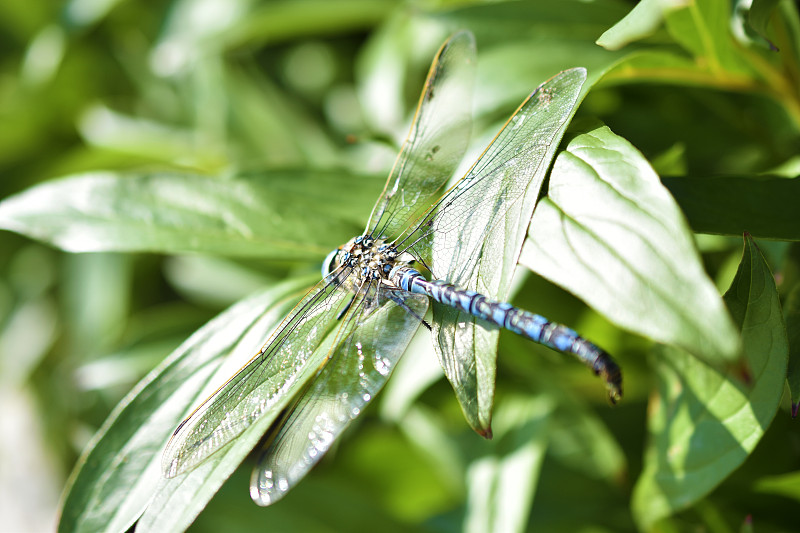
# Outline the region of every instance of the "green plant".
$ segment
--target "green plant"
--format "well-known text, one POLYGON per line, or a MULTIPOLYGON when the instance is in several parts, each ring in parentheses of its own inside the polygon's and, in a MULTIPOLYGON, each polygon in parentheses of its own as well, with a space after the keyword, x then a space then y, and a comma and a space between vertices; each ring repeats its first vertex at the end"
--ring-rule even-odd
MULTIPOLYGON (((62 510, 60 530, 125 530, 145 510, 140 529, 186 528, 197 510, 162 496, 151 502, 166 432, 196 403, 187 374, 201 381, 236 369, 216 367, 216 356, 231 350, 251 352, 315 277, 325 253, 360 232, 404 134, 427 65, 437 46, 456 29, 469 28, 477 37, 479 62, 475 95, 475 149, 482 148, 523 95, 560 70, 581 65, 590 72, 584 100, 551 170, 547 192, 536 208, 520 262, 534 273, 523 280, 513 302, 579 329, 619 357, 626 376, 626 399, 614 410, 606 407, 601 388, 580 368, 508 335, 501 335, 493 442, 470 432, 448 386, 439 377, 425 338, 411 350, 374 409, 285 501, 264 511, 248 501, 241 467, 194 523, 197 529, 272 527, 279 530, 525 529, 573 531, 580 528, 728 531, 745 527, 748 514, 756 531, 791 530, 795 519, 787 509, 798 499, 800 456, 787 400, 778 409, 786 380, 793 402, 799 395, 798 321, 797 199, 800 19, 792 2, 731 3, 719 0, 678 3, 614 1, 400 3, 347 0, 254 3, 183 0, 146 8, 132 2, 54 5, 40 11, 12 2, 4 7, 11 45, 4 55, 0 127, 0 164, 3 174, 0 226, 71 252, 107 252, 63 254, 8 232, 2 235, 0 305, 3 387, 16 397, 34 397, 45 441, 66 466, 126 390, 222 306, 241 300, 192 336, 123 400, 78 466, 62 510)), ((212 483, 192 488, 200 502, 218 488, 212 483)))

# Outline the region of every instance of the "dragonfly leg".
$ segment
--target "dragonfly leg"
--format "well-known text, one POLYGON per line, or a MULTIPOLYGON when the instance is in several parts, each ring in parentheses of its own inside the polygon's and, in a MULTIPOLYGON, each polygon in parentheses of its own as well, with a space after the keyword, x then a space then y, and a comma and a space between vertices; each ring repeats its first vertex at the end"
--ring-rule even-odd
POLYGON ((416 318, 430 331, 432 330, 431 325, 420 316, 413 310, 408 307, 402 297, 395 292, 397 291, 388 291, 388 297, 406 311, 416 318))

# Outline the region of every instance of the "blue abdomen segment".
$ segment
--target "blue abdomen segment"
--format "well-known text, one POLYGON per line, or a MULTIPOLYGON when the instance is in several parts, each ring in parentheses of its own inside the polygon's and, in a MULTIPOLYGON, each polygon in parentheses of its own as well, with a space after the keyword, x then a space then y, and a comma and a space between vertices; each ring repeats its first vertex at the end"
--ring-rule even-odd
POLYGON ((615 402, 622 397, 622 382, 621 371, 610 355, 566 326, 549 321, 544 317, 515 307, 508 303, 496 302, 477 292, 459 289, 449 283, 439 280, 429 281, 413 268, 403 266, 394 268, 389 277, 391 281, 405 291, 428 296, 445 305, 451 306, 551 348, 575 356, 605 380, 611 401, 615 402))

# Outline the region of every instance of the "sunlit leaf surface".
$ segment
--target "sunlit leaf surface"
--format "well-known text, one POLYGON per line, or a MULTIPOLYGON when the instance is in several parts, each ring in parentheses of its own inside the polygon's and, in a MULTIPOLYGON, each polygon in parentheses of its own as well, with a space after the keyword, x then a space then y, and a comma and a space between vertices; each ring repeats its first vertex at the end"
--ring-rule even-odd
POLYGON ((743 462, 758 443, 774 417, 783 391, 788 353, 786 333, 774 281, 761 253, 748 236, 739 270, 724 299, 741 331, 747 366, 721 370, 678 348, 664 347, 656 351, 655 360, 659 377, 659 393, 651 407, 652 414, 649 423, 650 441, 643 472, 634 490, 633 509, 639 524, 646 529, 659 520, 694 503, 707 494, 743 462))
POLYGON ((556 158, 546 198, 540 202, 534 214, 520 262, 538 273, 572 292, 620 326, 661 342, 675 345, 710 361, 732 360, 738 353, 738 337, 714 285, 707 277, 687 224, 677 206, 647 162, 631 145, 603 126, 571 138, 565 151, 556 158))
POLYGON ((309 281, 305 279, 282 284, 242 301, 201 328, 134 389, 105 423, 93 445, 81 460, 81 467, 70 483, 58 531, 121 531, 127 529, 152 501, 156 489, 162 481, 160 454, 165 442, 178 422, 207 394, 210 387, 216 388, 235 368, 252 355, 252 346, 265 336, 291 307, 309 281))
POLYGON ((279 172, 264 174, 241 174, 235 177, 216 179, 198 175, 158 174, 127 175, 106 172, 75 176, 45 183, 4 200, 0 205, 0 226, 51 243, 69 251, 82 252, 105 250, 125 251, 202 252, 236 256, 256 256, 283 260, 290 259, 323 257, 335 243, 347 240, 358 229, 378 188, 376 182, 368 178, 333 172, 279 172), (313 218, 291 206, 301 199, 307 209, 318 213, 313 218), (336 205, 346 205, 347 209, 337 210, 336 205))
POLYGON ((515 399, 504 405, 504 409, 498 411, 496 419, 497 441, 495 453, 478 459, 471 464, 467 475, 469 479, 468 511, 465 518, 464 531, 477 533, 488 531, 523 531, 547 444, 547 429, 552 407, 545 399, 530 401, 515 399))

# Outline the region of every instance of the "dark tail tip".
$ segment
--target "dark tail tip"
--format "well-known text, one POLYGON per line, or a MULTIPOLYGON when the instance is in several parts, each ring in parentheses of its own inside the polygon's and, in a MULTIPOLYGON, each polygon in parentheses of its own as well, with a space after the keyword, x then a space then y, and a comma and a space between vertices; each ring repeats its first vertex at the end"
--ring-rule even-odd
POLYGON ((602 359, 604 363, 598 372, 604 381, 608 392, 611 404, 616 404, 623 398, 623 379, 621 369, 606 352, 602 352, 602 359))

